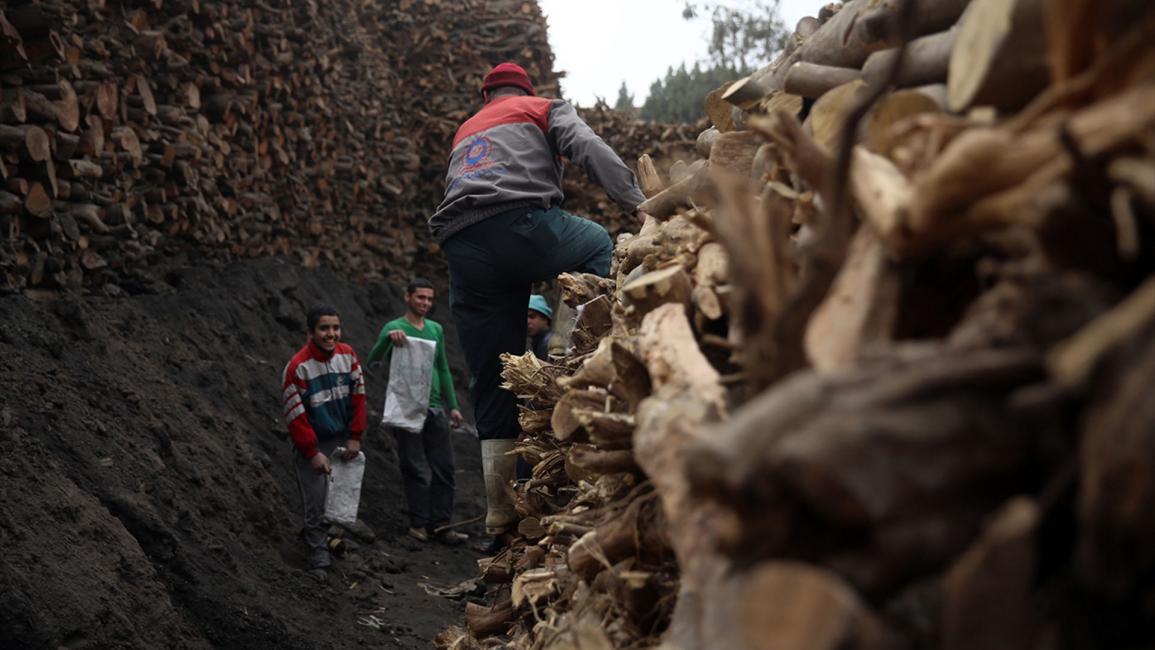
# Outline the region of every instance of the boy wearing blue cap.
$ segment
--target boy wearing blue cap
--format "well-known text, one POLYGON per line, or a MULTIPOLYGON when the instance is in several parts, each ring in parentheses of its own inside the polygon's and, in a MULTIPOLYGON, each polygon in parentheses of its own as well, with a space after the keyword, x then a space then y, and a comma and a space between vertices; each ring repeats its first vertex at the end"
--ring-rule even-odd
POLYGON ((531 349, 536 357, 542 360, 548 360, 549 345, 552 334, 551 324, 552 320, 552 310, 543 295, 535 294, 530 297, 527 314, 527 331, 531 344, 531 349))

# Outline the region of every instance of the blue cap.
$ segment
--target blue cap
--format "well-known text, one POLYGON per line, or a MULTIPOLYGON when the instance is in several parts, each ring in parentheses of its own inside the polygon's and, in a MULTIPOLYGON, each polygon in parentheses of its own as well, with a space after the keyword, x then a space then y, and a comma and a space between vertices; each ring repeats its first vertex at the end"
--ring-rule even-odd
POLYGON ((548 319, 552 320, 552 311, 546 299, 542 295, 534 294, 529 299, 528 309, 538 312, 543 315, 548 319))

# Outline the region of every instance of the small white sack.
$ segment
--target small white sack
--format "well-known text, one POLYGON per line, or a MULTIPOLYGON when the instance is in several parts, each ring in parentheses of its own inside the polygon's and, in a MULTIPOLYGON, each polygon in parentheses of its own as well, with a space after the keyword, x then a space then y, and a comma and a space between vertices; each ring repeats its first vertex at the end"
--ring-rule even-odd
POLYGON ((342 461, 341 456, 346 450, 342 447, 337 447, 331 459, 331 470, 325 503, 324 520, 333 523, 352 525, 356 523, 360 494, 366 461, 365 454, 361 452, 351 461, 342 461))
POLYGON ((409 336, 405 346, 393 346, 386 397, 382 415, 382 424, 419 434, 423 429, 429 407, 429 401, 436 350, 436 342, 409 336))

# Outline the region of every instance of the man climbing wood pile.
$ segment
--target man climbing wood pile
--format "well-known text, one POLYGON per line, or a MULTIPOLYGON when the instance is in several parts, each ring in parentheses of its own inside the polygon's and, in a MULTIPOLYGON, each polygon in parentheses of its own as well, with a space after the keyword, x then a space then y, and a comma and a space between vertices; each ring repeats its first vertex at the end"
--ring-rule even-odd
POLYGON ((644 199, 632 172, 619 157, 578 115, 573 106, 562 100, 537 97, 527 72, 515 63, 501 63, 485 76, 481 89, 484 107, 460 126, 453 141, 444 199, 429 221, 432 232, 447 255, 450 269, 451 308, 471 373, 470 397, 475 406, 487 493, 487 532, 499 536, 515 524, 517 517, 506 488, 515 471, 515 457, 510 454, 519 433, 515 395, 500 388, 501 353, 522 354, 526 338, 526 307, 533 282, 548 280, 568 271, 609 275, 613 243, 603 226, 561 211, 563 157, 581 166, 624 211, 632 214, 644 199))

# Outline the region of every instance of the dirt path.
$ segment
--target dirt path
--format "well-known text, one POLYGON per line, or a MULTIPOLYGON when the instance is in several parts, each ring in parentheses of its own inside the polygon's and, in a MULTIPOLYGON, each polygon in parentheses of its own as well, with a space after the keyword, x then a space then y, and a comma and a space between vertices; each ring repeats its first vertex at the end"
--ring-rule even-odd
MULTIPOLYGON (((399 292, 384 286, 354 287, 326 271, 308 271, 273 259, 217 268, 193 268, 137 277, 104 295, 33 300, 17 296, 0 298, 0 557, 0 648, 218 647, 223 648, 426 647, 435 632, 460 619, 463 603, 427 594, 420 584, 447 586, 476 575, 476 552, 408 540, 393 441, 374 425, 367 437, 368 470, 361 515, 378 537, 340 560, 327 585, 307 577, 298 532, 297 502, 278 400, 281 368, 302 341, 305 306, 325 296, 343 312, 346 338, 364 357, 380 324, 400 312, 399 292)), ((454 436, 458 459, 458 519, 480 514, 484 501, 477 441, 465 434, 454 436)), ((433 317, 445 324, 458 387, 465 387, 460 352, 442 301, 433 317)), ((369 375, 370 421, 384 398, 381 370, 369 375)))

